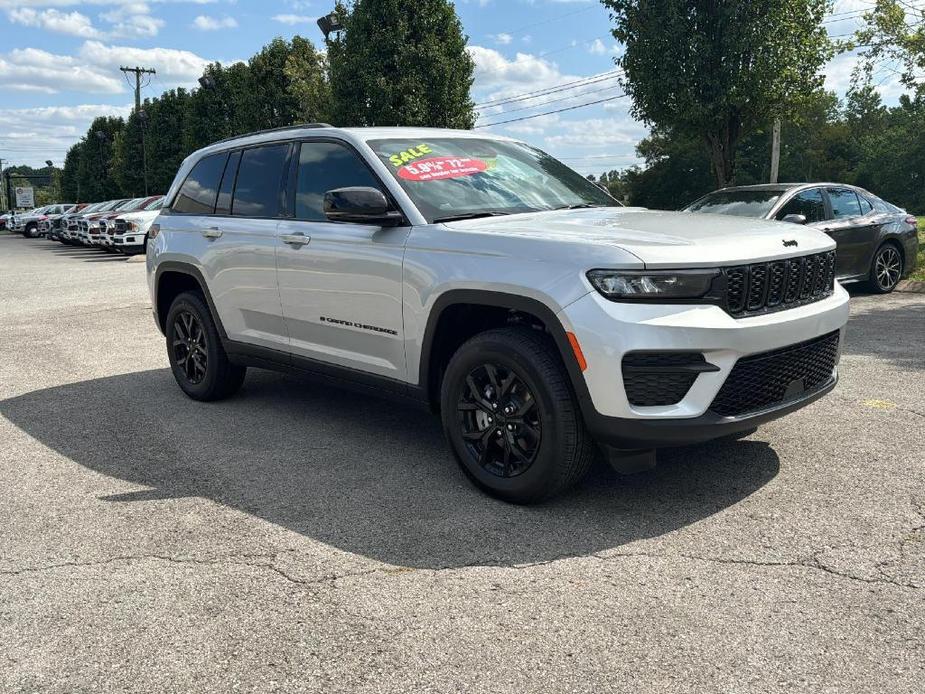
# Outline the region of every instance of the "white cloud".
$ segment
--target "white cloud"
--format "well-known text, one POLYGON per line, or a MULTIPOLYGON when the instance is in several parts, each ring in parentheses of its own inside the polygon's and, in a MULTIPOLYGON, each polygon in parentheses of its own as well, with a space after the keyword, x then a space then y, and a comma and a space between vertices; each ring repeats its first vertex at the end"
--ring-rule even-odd
POLYGON ((11 22, 27 26, 40 28, 47 31, 87 37, 92 36, 95 32, 90 18, 78 12, 65 13, 54 9, 48 9, 40 11, 26 7, 20 7, 9 12, 8 16, 11 22))
POLYGON ((508 45, 512 43, 513 39, 512 34, 504 33, 497 33, 499 34, 490 35, 498 45, 508 45))
POLYGON ((62 166, 67 149, 83 136, 94 118, 102 116, 127 117, 131 109, 130 105, 121 106, 85 104, 84 105, 15 109, 0 109, 0 129, 4 134, 5 160, 36 166, 44 165, 45 159, 51 159, 57 166, 62 166))
POLYGON ((272 17, 273 20, 280 23, 292 26, 300 24, 313 24, 317 21, 318 17, 314 17, 305 15, 291 14, 279 14, 272 17))
POLYGON ((601 39, 597 38, 590 45, 588 49, 590 53, 600 55, 606 54, 608 50, 606 46, 601 39))
POLYGON ((112 94, 121 93, 124 89, 124 83, 118 73, 110 74, 103 73, 85 61, 72 56, 58 55, 37 49, 14 49, 4 56, 0 55, 0 87, 24 91, 38 91, 48 93, 56 93, 62 91, 73 91, 98 94, 112 94))
POLYGON ((239 25, 233 17, 227 16, 219 18, 205 15, 198 15, 193 22, 193 27, 202 31, 213 31, 225 29, 235 28, 239 25))
POLYGON ((125 46, 106 45, 97 41, 89 41, 84 43, 79 52, 80 57, 85 61, 106 71, 114 70, 127 62, 156 69, 161 81, 173 85, 188 86, 196 83, 209 61, 189 51, 164 48, 153 48, 147 49, 125 46))
POLYGON ((510 87, 514 85, 522 89, 524 84, 535 85, 534 89, 539 89, 562 77, 555 65, 533 55, 518 52, 513 60, 509 60, 496 50, 480 46, 470 46, 468 50, 475 64, 475 78, 476 88, 502 87, 510 87))

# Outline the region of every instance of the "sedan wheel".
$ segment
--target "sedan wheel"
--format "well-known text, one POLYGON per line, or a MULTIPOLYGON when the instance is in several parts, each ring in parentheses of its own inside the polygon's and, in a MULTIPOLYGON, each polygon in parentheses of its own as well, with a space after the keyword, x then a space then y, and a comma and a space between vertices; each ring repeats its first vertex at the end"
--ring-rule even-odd
POLYGON ((878 293, 889 293, 895 288, 901 278, 903 266, 902 258, 897 248, 890 243, 881 247, 876 254, 872 270, 871 284, 878 293))

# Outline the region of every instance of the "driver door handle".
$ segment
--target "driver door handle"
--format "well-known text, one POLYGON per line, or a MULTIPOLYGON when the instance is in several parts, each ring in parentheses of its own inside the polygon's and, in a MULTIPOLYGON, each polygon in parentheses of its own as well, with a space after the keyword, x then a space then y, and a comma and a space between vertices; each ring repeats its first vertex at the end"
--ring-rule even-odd
POLYGON ((216 239, 222 236, 223 232, 220 228, 216 227, 210 227, 201 231, 202 236, 209 239, 216 239))
POLYGON ((292 234, 284 234, 280 235, 280 239, 285 243, 289 245, 299 247, 310 243, 311 237, 301 232, 297 232, 292 234))

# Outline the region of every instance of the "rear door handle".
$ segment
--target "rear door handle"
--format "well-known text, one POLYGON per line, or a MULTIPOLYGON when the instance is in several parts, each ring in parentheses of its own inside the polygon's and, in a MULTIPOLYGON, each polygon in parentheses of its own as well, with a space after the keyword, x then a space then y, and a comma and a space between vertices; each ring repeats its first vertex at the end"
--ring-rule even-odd
POLYGON ((216 227, 210 227, 201 231, 201 233, 204 238, 214 239, 218 238, 222 236, 223 232, 220 228, 216 227))
POLYGON ((292 234, 286 234, 280 235, 280 239, 286 244, 294 246, 302 246, 310 243, 311 237, 301 232, 297 232, 292 234))

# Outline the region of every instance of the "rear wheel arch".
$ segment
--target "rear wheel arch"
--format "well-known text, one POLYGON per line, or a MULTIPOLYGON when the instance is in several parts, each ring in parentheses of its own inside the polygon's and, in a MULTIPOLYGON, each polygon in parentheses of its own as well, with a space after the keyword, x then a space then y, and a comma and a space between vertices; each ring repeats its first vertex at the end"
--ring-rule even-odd
POLYGON ((582 406, 590 400, 586 384, 565 329, 556 314, 550 307, 539 300, 518 295, 477 289, 448 290, 438 297, 429 313, 422 342, 419 367, 419 386, 432 409, 438 410, 443 373, 451 357, 460 346, 476 334, 505 325, 527 325, 545 333, 554 344, 566 370, 574 392, 582 406))
POLYGON ((202 294, 211 313, 221 339, 226 340, 227 336, 216 309, 204 277, 199 269, 191 264, 172 261, 166 261, 158 265, 155 277, 155 312, 160 330, 165 333, 167 316, 175 298, 184 292, 193 291, 202 294))

